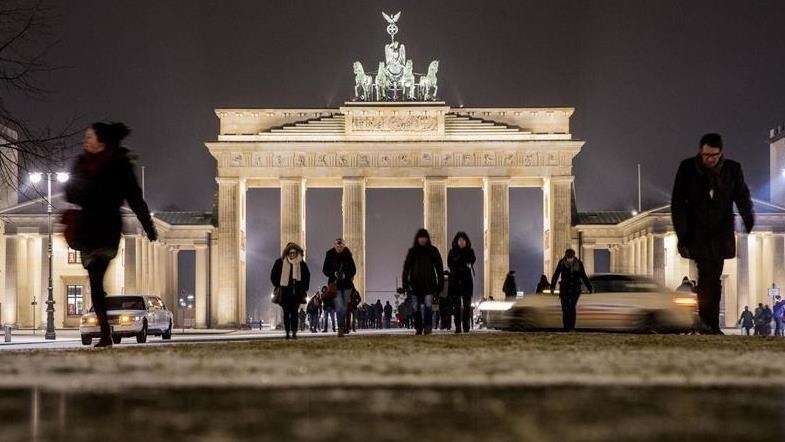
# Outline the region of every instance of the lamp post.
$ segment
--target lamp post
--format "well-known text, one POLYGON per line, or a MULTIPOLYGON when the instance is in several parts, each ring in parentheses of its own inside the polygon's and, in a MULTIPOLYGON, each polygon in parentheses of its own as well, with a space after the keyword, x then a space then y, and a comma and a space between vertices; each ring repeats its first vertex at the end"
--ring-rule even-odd
MULTIPOLYGON (((47 186, 47 207, 48 229, 48 291, 46 305, 47 319, 45 337, 46 340, 52 340, 56 339, 56 334, 54 326, 54 306, 55 302, 53 298, 53 257, 52 234, 52 212, 53 208, 51 202, 52 197, 51 190, 53 174, 58 182, 63 183, 67 181, 69 177, 68 173, 62 172, 53 173, 48 171, 46 174, 47 186)), ((31 173, 29 177, 30 181, 34 184, 41 182, 43 178, 43 173, 38 172, 36 173, 31 173)))

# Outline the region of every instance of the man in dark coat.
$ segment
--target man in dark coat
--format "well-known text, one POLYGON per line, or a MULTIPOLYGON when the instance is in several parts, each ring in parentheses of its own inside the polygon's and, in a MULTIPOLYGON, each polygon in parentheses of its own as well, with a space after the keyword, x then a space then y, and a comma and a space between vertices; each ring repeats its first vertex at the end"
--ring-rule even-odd
POLYGON ((443 261, 438 249, 432 245, 429 233, 426 229, 420 229, 415 236, 414 244, 408 251, 403 267, 402 280, 403 285, 412 295, 414 318, 416 334, 431 334, 433 326, 433 313, 432 308, 433 298, 444 290, 444 274, 443 261))
POLYGON ((585 271, 583 263, 576 256, 575 251, 571 249, 567 249, 564 257, 558 263, 555 271, 551 280, 551 288, 552 294, 555 290, 556 283, 560 280, 559 293, 563 315, 563 324, 565 331, 573 331, 575 328, 577 312, 577 303, 581 293, 581 284, 584 283, 588 291, 592 293, 592 285, 585 271))
POLYGON ((721 291, 721 278, 725 259, 735 258, 736 247, 733 204, 735 203, 743 221, 746 232, 750 232, 754 225, 754 212, 749 189, 745 182, 740 164, 724 158, 721 135, 712 133, 702 136, 699 145, 699 152, 696 156, 682 161, 676 174, 671 203, 673 224, 678 237, 678 250, 682 257, 695 260, 698 270, 697 292, 700 319, 712 334, 722 334, 719 322, 721 291))
POLYGON ((337 291, 334 301, 338 325, 338 336, 342 337, 346 331, 347 319, 347 312, 351 299, 351 294, 354 287, 353 283, 353 279, 356 273, 356 266, 351 252, 346 246, 342 238, 335 239, 334 247, 327 251, 323 266, 323 273, 328 279, 328 284, 334 284, 337 291))
POLYGON ((502 291, 504 292, 506 299, 515 299, 517 296, 517 284, 515 278, 515 271, 511 269, 508 273, 503 284, 502 291))
POLYGON ((469 333, 471 317, 471 302, 473 294, 473 266, 476 261, 476 257, 467 234, 463 232, 458 232, 453 240, 451 249, 448 255, 449 276, 448 293, 453 309, 454 320, 456 329, 455 333, 469 333))
POLYGON ((750 331, 754 326, 754 317, 752 313, 746 305, 743 311, 741 314, 738 322, 744 330, 746 335, 748 336, 750 335, 750 331))
POLYGON ((389 301, 387 301, 384 307, 384 327, 387 328, 391 328, 391 322, 393 314, 393 308, 389 301))

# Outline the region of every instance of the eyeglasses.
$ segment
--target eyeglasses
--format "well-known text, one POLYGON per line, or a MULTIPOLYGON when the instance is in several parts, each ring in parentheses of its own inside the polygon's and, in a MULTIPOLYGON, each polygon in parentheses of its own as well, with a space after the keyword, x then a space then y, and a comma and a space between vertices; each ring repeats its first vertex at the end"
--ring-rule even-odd
POLYGON ((719 152, 715 153, 703 153, 699 154, 704 158, 707 159, 720 157, 722 154, 722 152, 719 152))

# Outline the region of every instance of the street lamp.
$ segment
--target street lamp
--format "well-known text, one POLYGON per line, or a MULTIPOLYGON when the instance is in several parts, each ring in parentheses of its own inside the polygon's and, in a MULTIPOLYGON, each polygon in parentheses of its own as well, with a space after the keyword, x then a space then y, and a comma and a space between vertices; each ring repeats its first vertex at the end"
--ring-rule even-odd
MULTIPOLYGON (((45 339, 50 340, 56 339, 56 335, 54 325, 54 306, 55 302, 53 298, 53 257, 52 234, 52 212, 53 208, 51 203, 52 197, 51 187, 53 175, 56 180, 61 183, 65 183, 69 178, 68 172, 56 172, 58 173, 47 172, 45 174, 47 182, 47 206, 48 228, 48 294, 46 303, 47 321, 46 326, 45 339)), ((31 183, 35 184, 39 183, 43 180, 44 174, 39 172, 35 172, 29 174, 29 179, 31 183)))

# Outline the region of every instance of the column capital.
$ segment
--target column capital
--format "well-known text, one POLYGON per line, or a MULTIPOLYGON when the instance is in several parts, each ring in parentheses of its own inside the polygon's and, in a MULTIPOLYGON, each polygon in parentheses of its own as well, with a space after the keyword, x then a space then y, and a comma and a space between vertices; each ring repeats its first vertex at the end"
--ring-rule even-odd
POLYGON ((574 181, 574 176, 570 175, 568 176, 564 176, 561 175, 557 176, 553 176, 545 177, 544 182, 549 182, 553 184, 568 184, 566 183, 572 184, 574 181))
POLYGON ((305 185, 305 178, 301 177, 282 177, 278 179, 281 184, 296 184, 305 185))
POLYGON ((226 185, 239 184, 241 178, 237 177, 216 177, 215 180, 219 185, 226 185))

